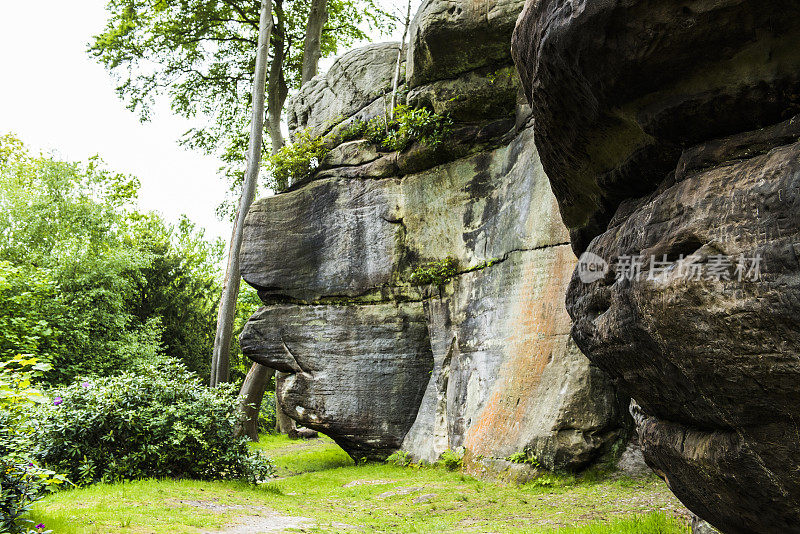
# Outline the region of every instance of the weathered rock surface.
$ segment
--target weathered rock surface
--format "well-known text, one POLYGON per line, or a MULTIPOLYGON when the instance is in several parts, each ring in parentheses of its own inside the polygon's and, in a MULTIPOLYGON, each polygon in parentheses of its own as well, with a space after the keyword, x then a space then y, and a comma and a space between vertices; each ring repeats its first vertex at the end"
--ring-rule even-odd
POLYGON ((518 77, 514 68, 510 66, 498 69, 488 67, 472 71, 455 78, 438 81, 410 90, 408 97, 408 104, 415 108, 426 107, 440 114, 447 114, 457 121, 468 122, 499 117, 513 112, 519 89, 518 77))
POLYGON ((800 79, 799 4, 790 0, 694 0, 680 3, 643 0, 588 0, 578 3, 565 0, 530 0, 520 18, 513 45, 522 82, 534 108, 541 155, 577 251, 583 251, 594 236, 601 234, 623 200, 649 194, 672 169, 684 148, 709 140, 778 123, 799 112, 800 96, 796 88, 800 79))
POLYGON ((244 231, 245 246, 241 255, 243 277, 247 282, 265 293, 273 293, 311 302, 323 296, 354 297, 391 284, 402 254, 400 243, 404 229, 399 223, 401 198, 399 183, 395 180, 372 181, 328 179, 314 182, 303 188, 255 202, 248 215, 244 231))
POLYGON ((277 401, 289 408, 288 415, 303 425, 332 436, 355 459, 383 459, 399 448, 405 435, 413 422, 425 388, 423 377, 428 377, 433 367, 433 359, 428 339, 427 324, 421 303, 327 306, 270 305, 263 308, 248 322, 242 336, 242 350, 248 357, 268 367, 289 374, 278 386, 277 401))
POLYGON ((408 52, 407 67, 407 77, 412 88, 435 81, 453 78, 468 71, 487 66, 502 66, 509 60, 509 44, 516 20, 524 4, 524 0, 489 0, 482 2, 471 0, 424 0, 411 24, 410 33, 411 45, 408 52))
POLYGON ((458 278, 447 296, 425 302, 429 319, 435 366, 417 421, 405 439, 404 448, 420 459, 434 461, 444 450, 465 447, 472 457, 502 459, 526 450, 548 469, 576 469, 588 464, 619 438, 622 431, 620 405, 608 382, 599 370, 591 367, 569 336, 571 321, 558 299, 564 294, 575 260, 568 243, 539 249, 514 252, 492 267, 469 273, 458 278))
POLYGON ((800 425, 795 414, 800 403, 800 216, 800 118, 796 118, 800 97, 800 4, 780 1, 717 0, 676 3, 543 0, 528 2, 515 33, 514 51, 536 120, 536 143, 578 252, 591 252, 610 263, 610 275, 586 284, 576 273, 568 290, 567 307, 575 322, 572 335, 587 356, 638 402, 636 421, 645 457, 689 508, 726 533, 800 533, 800 425), (641 276, 615 276, 632 257, 642 257, 641 276))
POLYGON ((348 53, 352 58, 377 57, 377 73, 352 84, 342 70, 321 76, 293 102, 291 129, 316 128, 333 150, 314 177, 284 193, 257 202, 247 217, 241 270, 246 281, 258 288, 265 306, 249 323, 242 337, 242 348, 252 359, 290 374, 279 386, 278 400, 299 423, 330 435, 354 457, 380 458, 401 447, 417 460, 436 461, 444 450, 467 447, 466 462, 481 458, 501 464, 512 454, 527 451, 547 467, 579 469, 604 453, 626 430, 627 414, 606 377, 583 356, 569 337, 570 323, 562 298, 576 260, 536 150, 526 108, 519 106, 518 81, 511 69, 508 42, 521 2, 425 2, 416 20, 409 56, 417 63, 416 85, 409 95, 408 104, 450 114, 455 123, 444 143, 434 148, 417 143, 400 153, 384 153, 362 140, 338 145, 337 132, 351 123, 383 112, 383 102, 373 99, 390 81, 381 47, 348 53), (419 266, 449 257, 457 260, 458 274, 442 287, 413 287, 408 281, 419 266), (463 39, 441 45, 441 32, 463 39), (323 87, 343 87, 335 93, 336 103, 323 87))
POLYGON ((297 95, 293 96, 287 104, 287 119, 291 131, 301 131, 309 129, 312 136, 319 136, 344 119, 367 107, 392 88, 400 42, 371 44, 351 51, 339 57, 325 74, 318 76, 303 86, 297 95))

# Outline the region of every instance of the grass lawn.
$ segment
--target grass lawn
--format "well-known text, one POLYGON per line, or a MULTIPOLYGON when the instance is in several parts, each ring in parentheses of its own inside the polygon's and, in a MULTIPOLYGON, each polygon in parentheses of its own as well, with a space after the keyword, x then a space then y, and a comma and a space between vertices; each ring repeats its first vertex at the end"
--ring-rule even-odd
POLYGON ((257 487, 235 482, 147 481, 113 485, 100 485, 54 494, 36 505, 31 519, 44 523, 57 534, 114 533, 195 533, 213 532, 236 533, 281 532, 270 527, 289 527, 285 532, 377 532, 394 533, 431 532, 565 533, 570 534, 673 534, 689 532, 683 509, 658 479, 581 481, 570 477, 549 477, 549 485, 506 486, 480 481, 440 468, 405 468, 381 464, 354 465, 351 459, 328 438, 301 443, 278 436, 264 436, 256 446, 275 458, 279 479, 257 487))

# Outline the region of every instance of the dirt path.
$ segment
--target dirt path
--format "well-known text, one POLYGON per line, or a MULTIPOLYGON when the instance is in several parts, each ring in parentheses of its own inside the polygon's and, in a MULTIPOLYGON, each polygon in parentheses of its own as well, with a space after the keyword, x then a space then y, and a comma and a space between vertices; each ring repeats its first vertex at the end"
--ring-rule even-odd
POLYGON ((286 516, 266 508, 254 508, 250 506, 238 505, 225 505, 210 501, 199 501, 181 500, 176 502, 183 505, 187 505, 219 513, 231 511, 248 511, 248 515, 238 517, 235 524, 230 525, 221 530, 205 530, 202 534, 268 534, 284 532, 288 529, 303 529, 313 525, 314 521, 310 518, 286 516))

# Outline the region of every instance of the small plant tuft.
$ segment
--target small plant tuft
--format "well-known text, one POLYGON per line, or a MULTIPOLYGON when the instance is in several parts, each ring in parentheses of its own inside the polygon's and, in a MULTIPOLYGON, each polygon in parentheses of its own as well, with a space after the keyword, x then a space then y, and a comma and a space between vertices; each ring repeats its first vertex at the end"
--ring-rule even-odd
POLYGON ((448 449, 443 452, 440 457, 438 463, 447 469, 453 471, 460 469, 463 465, 464 450, 462 448, 455 451, 448 449))
POLYGON ((409 467, 412 463, 412 459, 409 453, 404 451, 397 451, 392 454, 386 459, 386 463, 388 463, 400 467, 409 467))
POLYGON ((522 464, 527 464, 532 466, 536 468, 540 467, 540 463, 530 448, 526 447, 523 451, 520 451, 511 455, 505 459, 511 463, 522 464))
POLYGON ((443 285, 458 274, 458 261, 451 257, 428 263, 421 266, 415 269, 410 278, 411 284, 419 286, 431 284, 439 286, 443 285))
POLYGON ((274 155, 268 159, 272 180, 272 187, 278 192, 283 191, 293 184, 310 177, 315 173, 330 150, 326 145, 322 137, 312 137, 309 129, 295 135, 294 142, 283 147, 274 155))

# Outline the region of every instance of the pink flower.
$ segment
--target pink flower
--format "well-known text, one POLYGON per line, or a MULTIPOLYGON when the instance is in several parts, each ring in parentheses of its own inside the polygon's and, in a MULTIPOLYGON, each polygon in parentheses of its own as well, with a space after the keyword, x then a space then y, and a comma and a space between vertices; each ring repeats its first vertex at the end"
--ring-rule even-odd
POLYGON ((53 405, 56 406, 58 406, 62 404, 63 402, 63 398, 61 397, 55 397, 53 401, 53 405))

